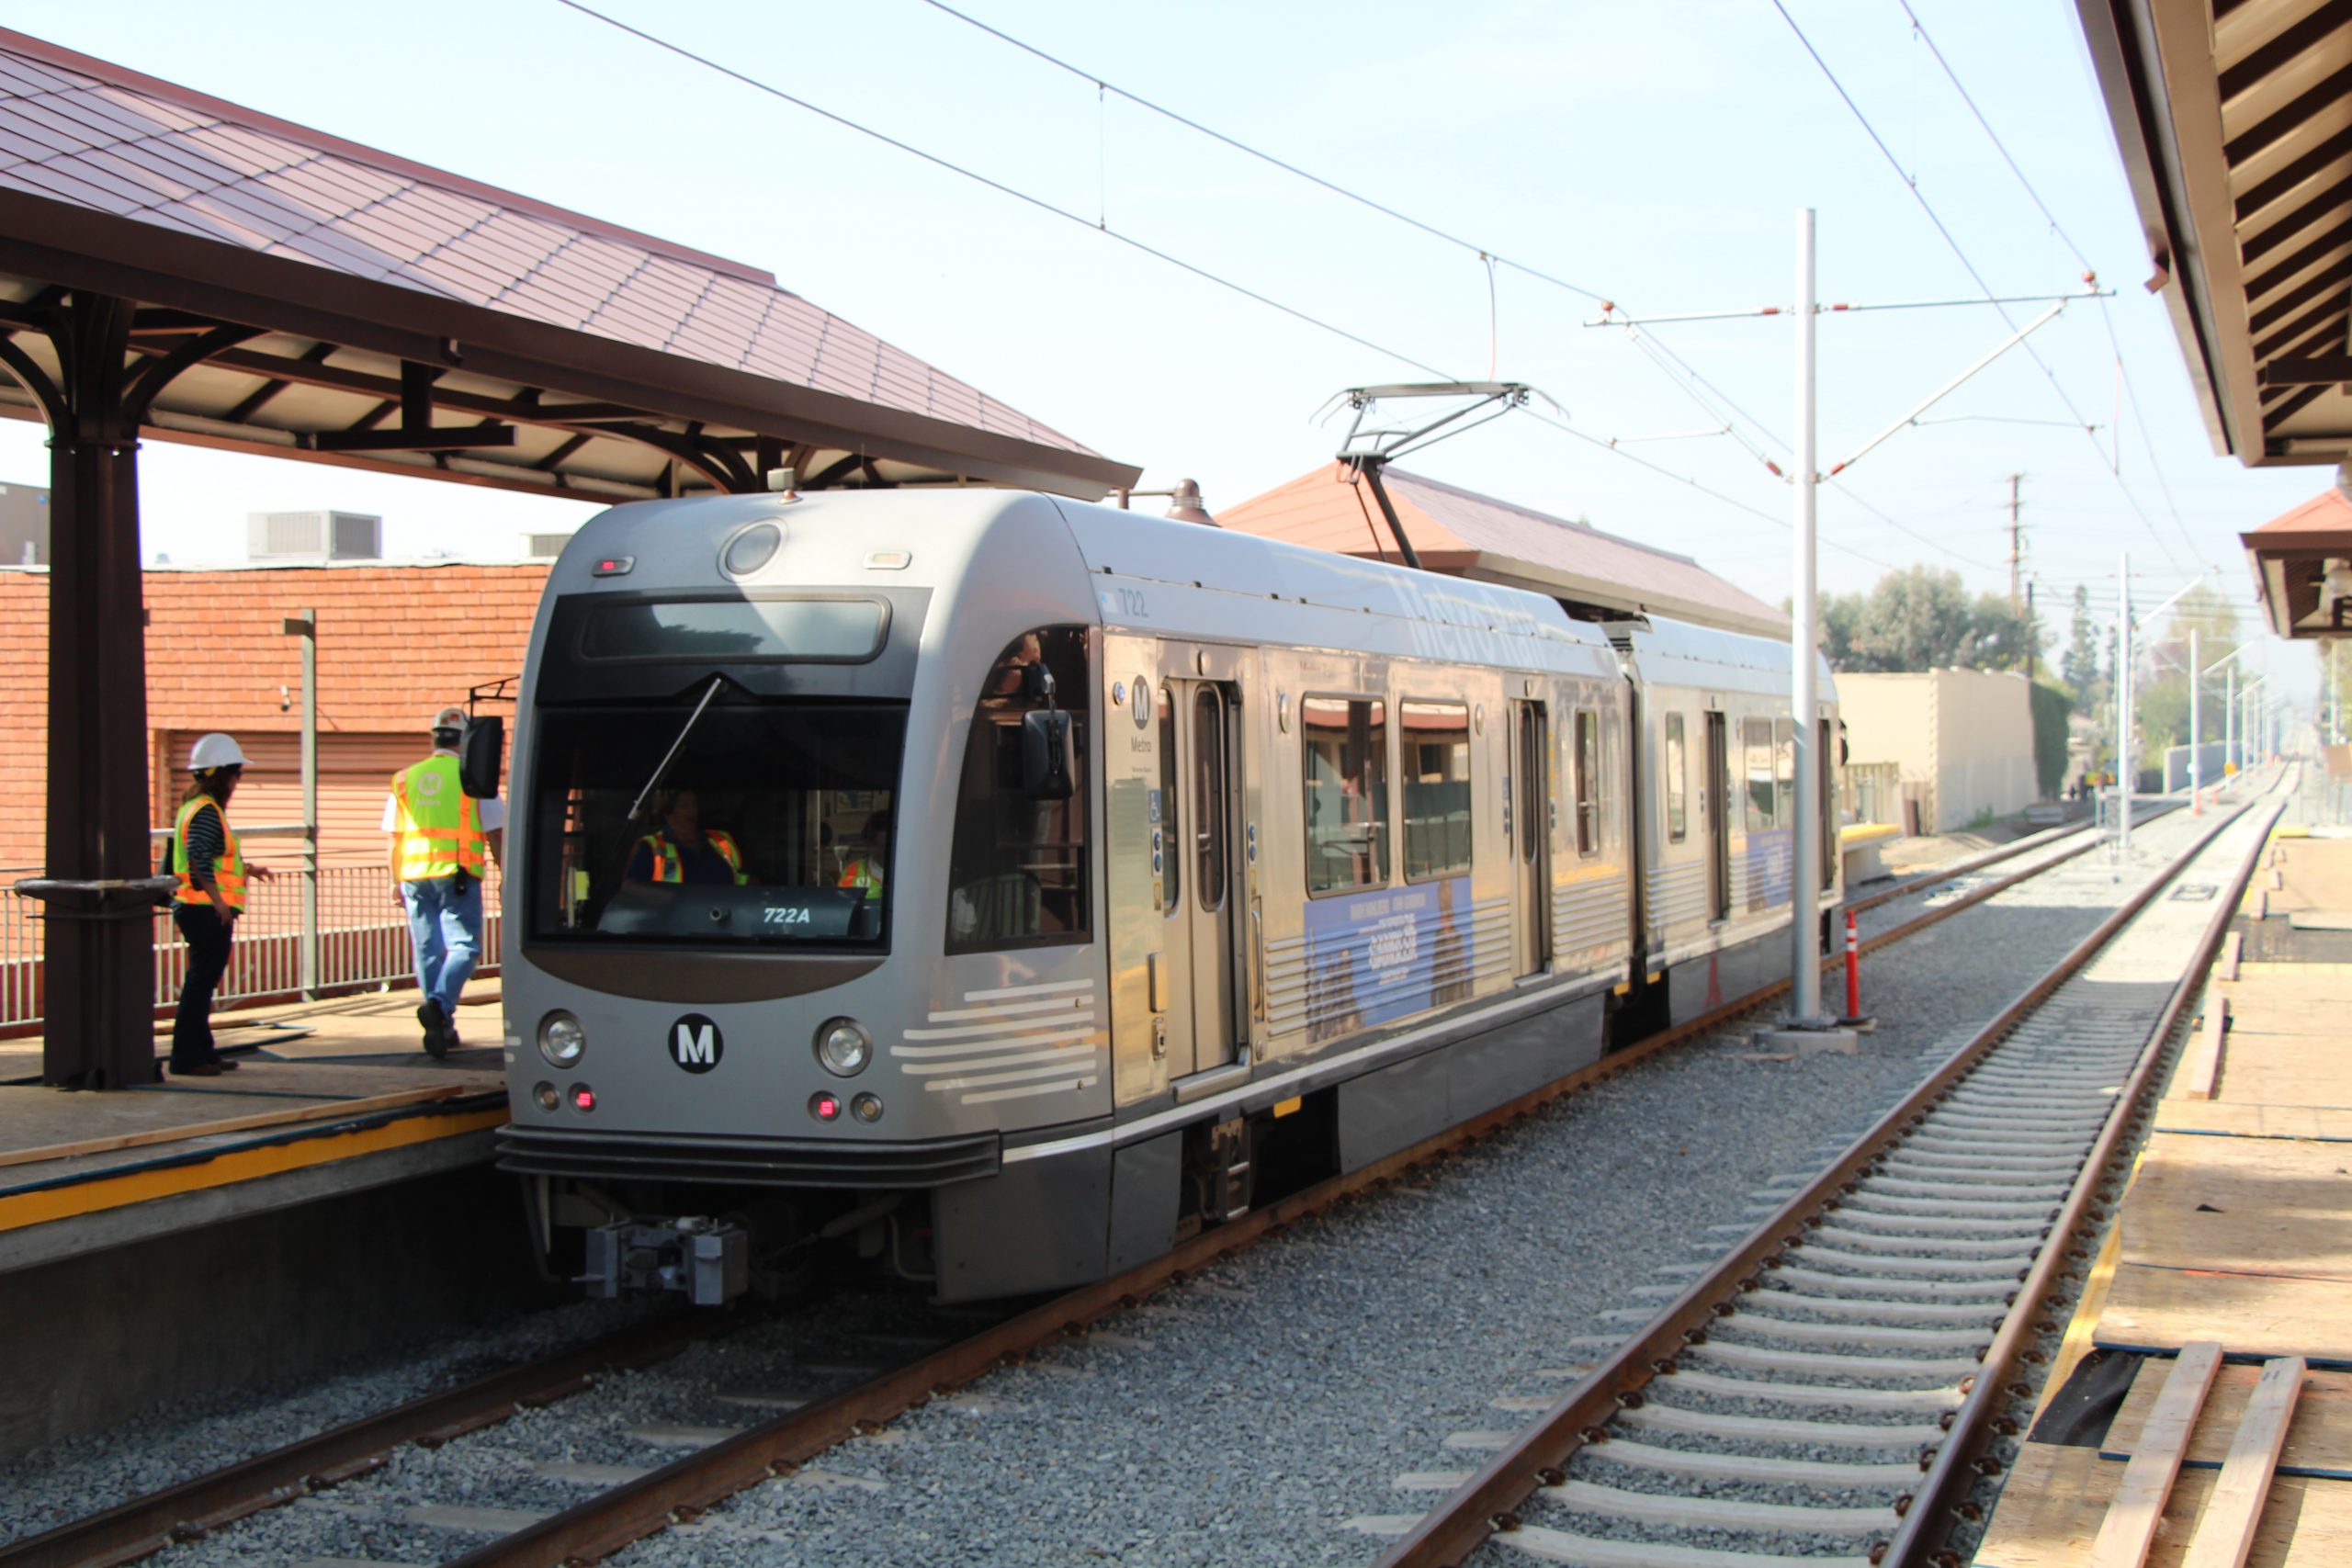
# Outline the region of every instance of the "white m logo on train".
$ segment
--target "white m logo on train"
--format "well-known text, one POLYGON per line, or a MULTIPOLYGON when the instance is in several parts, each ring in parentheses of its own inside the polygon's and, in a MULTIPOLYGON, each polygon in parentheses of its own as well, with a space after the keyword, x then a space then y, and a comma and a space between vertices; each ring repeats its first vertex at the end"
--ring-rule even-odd
POLYGON ((723 1055, 723 1036, 715 1021, 701 1014, 688 1014, 677 1020, 673 1026, 671 1044, 672 1054, 677 1066, 687 1072, 699 1074, 715 1069, 723 1055))

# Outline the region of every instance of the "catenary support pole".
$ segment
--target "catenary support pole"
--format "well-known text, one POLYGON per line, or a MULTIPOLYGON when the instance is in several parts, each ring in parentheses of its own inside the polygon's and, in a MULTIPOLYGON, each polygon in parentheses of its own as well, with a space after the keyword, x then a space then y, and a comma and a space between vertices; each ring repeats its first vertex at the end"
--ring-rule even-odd
POLYGON ((2231 660, 2225 669, 2223 771, 2225 784, 2233 773, 2242 768, 2237 754, 2237 698, 2234 678, 2234 661, 2231 660))
POLYGON ((2129 862, 2132 795, 2134 782, 2131 749, 2133 712, 2132 649, 2129 558, 2127 550, 2120 558, 2120 610, 2117 635, 2118 656, 2116 668, 2118 856, 2119 863, 2129 862))
POLYGON ((2189 746, 2188 766, 2192 799, 2192 815, 2197 816, 2202 813, 2201 726, 2201 666, 2199 626, 2191 626, 2189 632, 2190 706, 2189 718, 2189 746))
POLYGON ((1817 698, 1818 630, 1815 589, 1816 463, 1815 414, 1815 211, 1808 208, 1799 212, 1796 231, 1795 502, 1792 585, 1792 675, 1795 787, 1792 859, 1790 873, 1792 901, 1792 1016, 1801 1027, 1820 1019, 1819 891, 1824 828, 1819 806, 1822 784, 1817 698))

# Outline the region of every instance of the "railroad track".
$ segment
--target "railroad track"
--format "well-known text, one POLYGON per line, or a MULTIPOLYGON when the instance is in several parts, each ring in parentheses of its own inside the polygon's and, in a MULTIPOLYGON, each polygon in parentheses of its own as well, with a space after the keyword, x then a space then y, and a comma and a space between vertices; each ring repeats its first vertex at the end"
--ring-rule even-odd
POLYGON ((1958 1562, 1947 1538, 1970 1523, 1968 1493, 2000 1462, 1986 1452, 2016 1402, 2032 1397, 2038 1337, 2056 1331, 2057 1286, 2078 1233, 2106 1219, 2123 1151, 2284 798, 2221 819, 1825 1168, 1790 1188, 1738 1245, 1603 1357, 1580 1382, 1407 1531, 1379 1568, 1542 1561, 1600 1568, 1757 1568, 1837 1563, 1896 1568, 1958 1562), (2190 916, 2137 923, 2163 892, 2192 876, 2221 890, 2190 916))
MULTIPOLYGON (((452 1561, 464 1565, 548 1563, 602 1557, 768 1477, 789 1474, 840 1441, 987 1374, 992 1369, 1226 1258, 1267 1235, 1378 1186, 1543 1107, 1768 1003, 1786 989, 1782 982, 1645 1040, 1565 1079, 1368 1168, 1320 1183, 1200 1235, 1164 1258, 1057 1299, 741 1431, 718 1438, 655 1470, 575 1464, 576 1477, 610 1483, 591 1500, 517 1527, 492 1543, 452 1561)), ((584 1393, 613 1373, 650 1365, 708 1337, 746 1328, 743 1315, 669 1314, 598 1342, 432 1394, 0 1548, 0 1568, 84 1568, 134 1561, 176 1542, 199 1540, 263 1510, 314 1494, 379 1468, 406 1444, 435 1448, 522 1412, 584 1393)), ((1902 940, 2091 850, 2103 840, 2068 827, 2031 837, 1857 901, 1865 908, 1957 883, 2014 860, 2021 867, 1964 886, 1951 897, 1867 940, 1865 952, 1902 940)))

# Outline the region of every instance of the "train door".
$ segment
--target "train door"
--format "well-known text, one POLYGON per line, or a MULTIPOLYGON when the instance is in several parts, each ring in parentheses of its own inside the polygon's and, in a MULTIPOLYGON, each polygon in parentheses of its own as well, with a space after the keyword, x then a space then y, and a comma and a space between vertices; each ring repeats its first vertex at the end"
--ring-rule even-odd
POLYGON ((1706 713, 1706 773, 1702 806, 1708 837, 1709 921, 1727 920, 1731 911, 1729 835, 1729 810, 1730 803, 1728 739, 1725 715, 1718 710, 1706 713))
POLYGON ((1554 813, 1548 767, 1548 728, 1543 702, 1516 700, 1511 703, 1512 750, 1510 795, 1517 805, 1514 852, 1514 902, 1518 912, 1514 974, 1524 976, 1547 971, 1551 959, 1551 876, 1549 863, 1550 828, 1554 813))
POLYGON ((1245 885, 1238 863, 1236 820, 1235 712, 1227 686, 1209 681, 1164 680, 1160 695, 1161 743, 1172 747, 1172 765, 1163 765, 1162 813, 1164 939, 1153 998, 1168 1021, 1167 1070, 1171 1082, 1236 1064, 1244 1034, 1239 1025, 1236 907, 1245 885))

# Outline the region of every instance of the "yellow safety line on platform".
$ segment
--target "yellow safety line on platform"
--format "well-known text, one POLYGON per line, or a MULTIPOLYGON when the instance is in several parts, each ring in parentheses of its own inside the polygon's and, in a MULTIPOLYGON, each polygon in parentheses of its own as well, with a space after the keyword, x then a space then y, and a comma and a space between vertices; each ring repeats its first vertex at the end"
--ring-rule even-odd
POLYGON ((134 1171, 112 1178, 0 1197, 0 1232, 235 1183, 504 1125, 509 1116, 503 1106, 454 1115, 409 1117, 380 1125, 227 1152, 200 1163, 134 1171))

